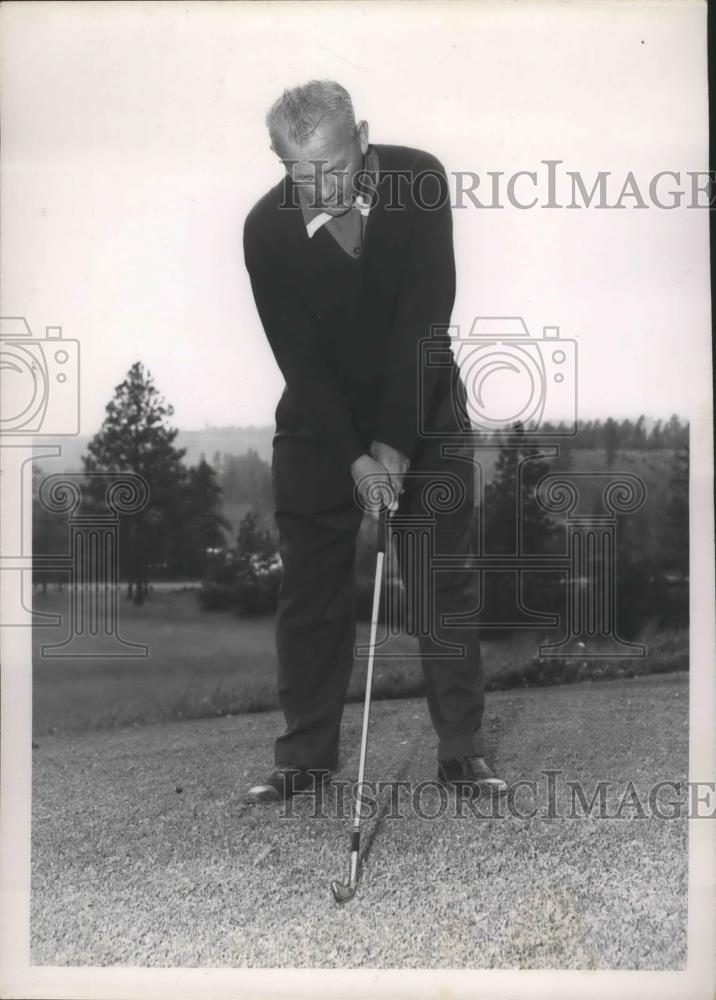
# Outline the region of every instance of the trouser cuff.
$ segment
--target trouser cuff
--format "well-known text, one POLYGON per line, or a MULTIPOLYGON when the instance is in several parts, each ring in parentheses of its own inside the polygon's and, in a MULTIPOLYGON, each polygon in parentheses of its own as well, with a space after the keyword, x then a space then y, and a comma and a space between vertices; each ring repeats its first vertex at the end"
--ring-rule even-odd
POLYGON ((278 766, 294 765, 300 768, 319 770, 324 770, 335 772, 338 770, 338 762, 337 757, 319 761, 306 758, 300 754, 291 754, 286 748, 282 748, 281 752, 276 751, 275 756, 275 765, 278 766))
POLYGON ((443 762, 457 757, 474 756, 484 757, 486 750, 483 732, 479 730, 472 734, 442 738, 438 742, 438 761, 443 762))

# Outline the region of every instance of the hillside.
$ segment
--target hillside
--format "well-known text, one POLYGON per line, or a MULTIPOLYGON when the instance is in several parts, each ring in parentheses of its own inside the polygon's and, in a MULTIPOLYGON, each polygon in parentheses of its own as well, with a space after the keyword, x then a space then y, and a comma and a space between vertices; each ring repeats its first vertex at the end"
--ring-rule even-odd
MULTIPOLYGON (((193 430, 179 430, 176 443, 178 448, 186 448, 185 460, 188 465, 196 464, 203 454, 207 460, 211 462, 216 451, 236 455, 245 453, 251 448, 255 449, 263 460, 270 461, 272 440, 275 430, 273 425, 256 426, 252 425, 244 427, 211 427, 193 430)), ((56 459, 46 459, 38 463, 48 472, 69 472, 82 470, 81 458, 86 451, 90 436, 78 436, 77 437, 37 438, 37 445, 60 445, 62 450, 61 456, 56 459)))

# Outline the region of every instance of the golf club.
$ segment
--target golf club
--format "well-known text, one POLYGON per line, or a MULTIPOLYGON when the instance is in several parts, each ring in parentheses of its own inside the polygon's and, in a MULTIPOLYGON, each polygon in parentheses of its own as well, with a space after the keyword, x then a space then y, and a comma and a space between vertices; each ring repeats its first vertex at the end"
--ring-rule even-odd
POLYGON ((362 804, 361 791, 364 778, 374 659, 383 570, 383 564, 387 541, 387 531, 388 519, 392 513, 382 506, 378 521, 378 541, 376 571, 373 598, 369 652, 358 777, 352 836, 351 834, 349 879, 347 883, 336 881, 331 882, 331 891, 336 902, 341 904, 350 901, 355 894, 357 884, 362 804))

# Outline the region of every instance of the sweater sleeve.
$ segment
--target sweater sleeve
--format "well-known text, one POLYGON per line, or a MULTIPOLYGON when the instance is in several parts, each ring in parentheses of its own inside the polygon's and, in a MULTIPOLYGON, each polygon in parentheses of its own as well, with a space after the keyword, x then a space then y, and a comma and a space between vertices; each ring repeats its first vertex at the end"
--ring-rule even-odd
MULTIPOLYGON (((423 363, 420 341, 430 337, 433 325, 444 328, 449 325, 455 297, 455 268, 452 231, 452 220, 447 180, 443 166, 433 157, 426 157, 427 165, 419 191, 424 206, 437 205, 432 209, 415 203, 417 219, 411 236, 398 294, 397 305, 387 353, 387 361, 374 439, 387 443, 410 458, 415 450, 420 434, 420 409, 424 412, 437 382, 438 370, 423 363)), ((449 336, 445 330, 445 343, 449 345, 449 336)))
POLYGON ((346 469, 365 451, 357 433, 348 403, 323 357, 317 340, 314 320, 302 298, 273 265, 262 266, 257 262, 253 245, 244 227, 244 256, 258 313, 270 346, 291 395, 311 432, 336 454, 346 469))

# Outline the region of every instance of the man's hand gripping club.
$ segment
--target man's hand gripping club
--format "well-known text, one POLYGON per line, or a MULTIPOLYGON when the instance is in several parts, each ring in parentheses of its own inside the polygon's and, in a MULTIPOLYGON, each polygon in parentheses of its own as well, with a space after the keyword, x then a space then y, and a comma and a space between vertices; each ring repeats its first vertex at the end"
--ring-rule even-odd
POLYGON ((371 444, 371 454, 360 455, 351 466, 351 474, 356 484, 363 509, 367 510, 374 519, 378 518, 382 505, 392 511, 397 510, 400 495, 403 491, 403 480, 409 466, 409 460, 399 451, 386 443, 374 441, 371 444))

